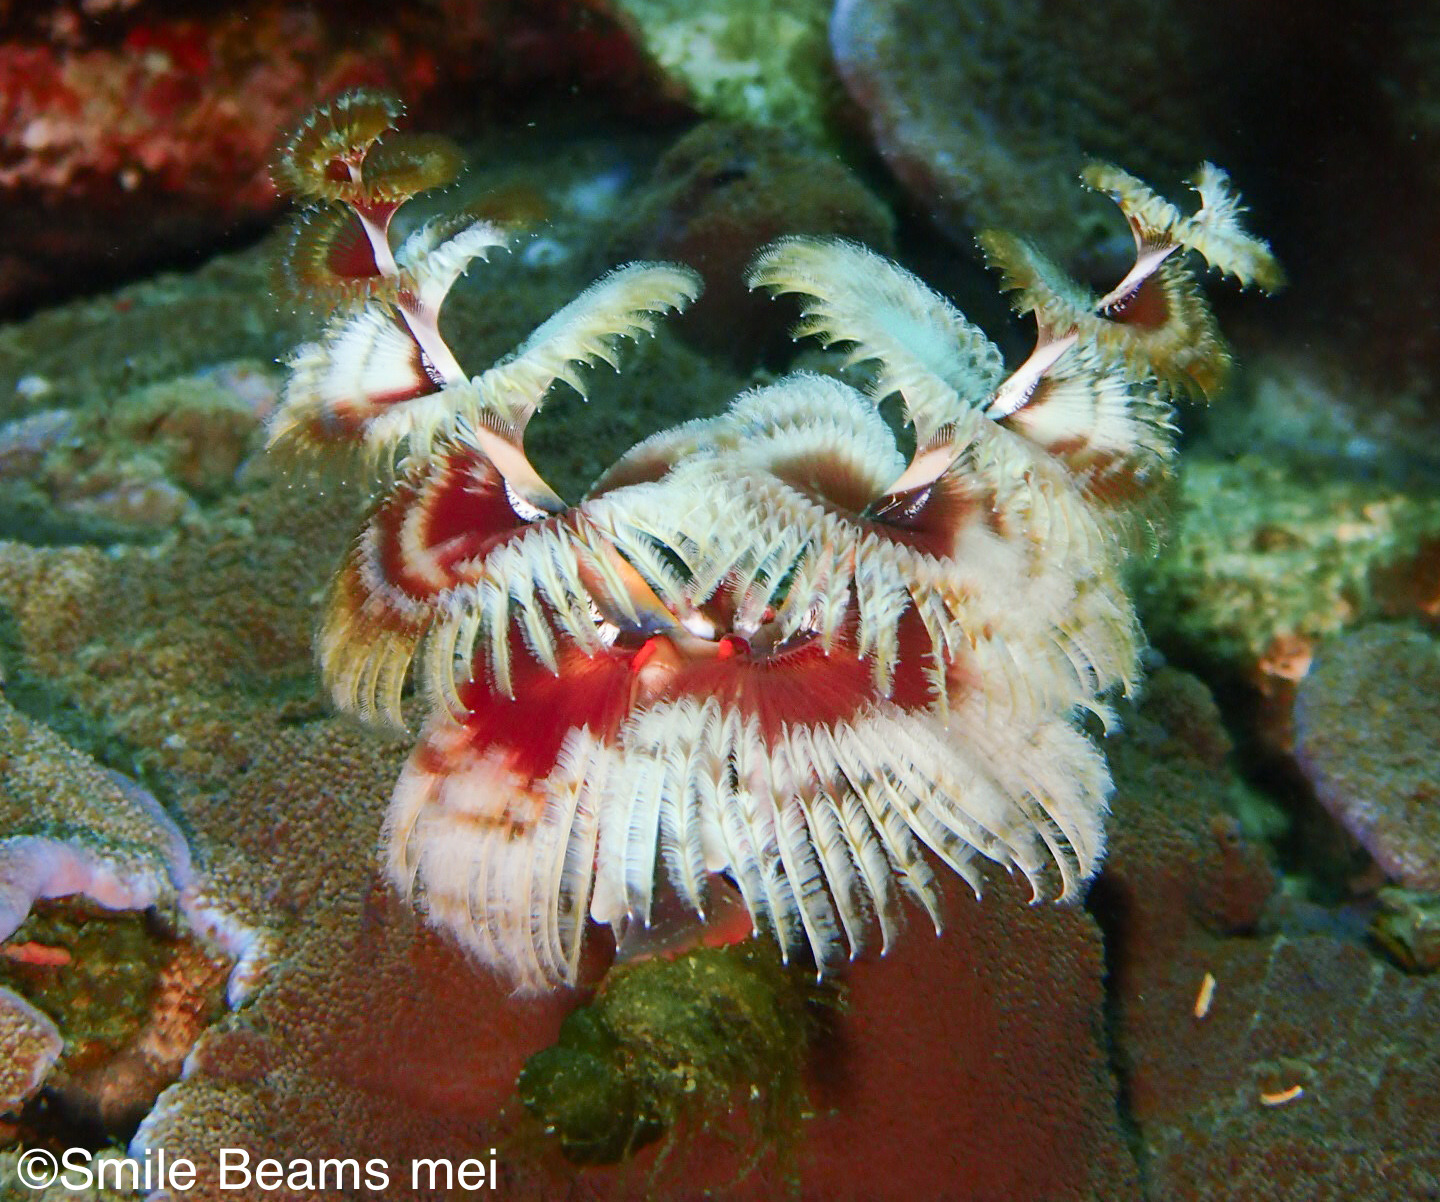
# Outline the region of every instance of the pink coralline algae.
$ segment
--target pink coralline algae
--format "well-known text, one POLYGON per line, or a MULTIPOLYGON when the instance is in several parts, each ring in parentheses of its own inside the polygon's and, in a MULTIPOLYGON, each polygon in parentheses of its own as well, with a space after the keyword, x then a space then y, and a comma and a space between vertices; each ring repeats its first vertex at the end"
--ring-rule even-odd
POLYGON ((1440 711, 1440 640, 1419 630, 1377 623, 1325 643, 1308 675, 1300 682, 1295 711, 1296 755, 1326 809, 1368 851, 1390 879, 1413 890, 1440 892, 1440 711))

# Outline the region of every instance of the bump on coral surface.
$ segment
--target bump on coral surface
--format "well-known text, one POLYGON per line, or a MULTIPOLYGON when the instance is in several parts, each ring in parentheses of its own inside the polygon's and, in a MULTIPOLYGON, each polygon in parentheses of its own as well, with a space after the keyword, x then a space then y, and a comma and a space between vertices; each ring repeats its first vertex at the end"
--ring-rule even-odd
POLYGON ((1002 880, 982 904, 964 893, 946 898, 946 935, 937 941, 921 929, 895 947, 879 971, 855 973, 847 982, 845 1010, 835 1019, 812 1061, 811 1096, 815 1117, 807 1125, 801 1168, 804 1196, 897 1202, 906 1198, 960 1196, 984 1202, 1036 1197, 1074 1202, 1095 1197, 1131 1202, 1140 1197, 1140 1179, 1116 1121, 1116 1088, 1104 1041, 1103 949, 1098 928, 1080 909, 1023 906, 1024 889, 1002 880))

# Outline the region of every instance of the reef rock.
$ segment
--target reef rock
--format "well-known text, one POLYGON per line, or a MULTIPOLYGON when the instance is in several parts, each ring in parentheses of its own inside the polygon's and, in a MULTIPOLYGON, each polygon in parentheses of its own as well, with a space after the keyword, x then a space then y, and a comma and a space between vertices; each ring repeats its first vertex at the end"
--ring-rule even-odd
POLYGON ((1296 756, 1325 808, 1367 849, 1390 879, 1412 890, 1440 893, 1440 663, 1440 640, 1415 629, 1376 623, 1324 644, 1311 670, 1299 684, 1296 705, 1296 756))
POLYGON ((1218 946, 1194 945, 1163 968, 1156 962, 1129 976, 1123 987, 1126 1034, 1135 1064, 1144 1066, 1131 1091, 1133 1114, 1141 1130, 1151 1197, 1187 1202, 1287 1202, 1299 1195, 1322 1202, 1431 1197, 1440 1186, 1440 1060, 1432 1034, 1440 1020, 1440 990, 1435 977, 1415 978, 1377 960, 1357 944, 1317 935, 1276 935, 1260 940, 1229 940, 1218 946), (1210 1012, 1202 1020, 1194 1016, 1194 1000, 1206 971, 1217 980, 1210 1012))
POLYGON ((163 1095, 138 1132, 132 1151, 163 1148, 196 1161, 205 1188, 186 1197, 260 1199, 264 1190, 216 1191, 218 1148, 242 1148, 255 1158, 379 1157, 395 1168, 391 1197, 409 1197, 408 1165, 411 1156, 485 1157, 493 1140, 493 1122, 526 1056, 555 1039, 566 1001, 521 1001, 419 922, 378 882, 374 838, 395 765, 394 749, 332 719, 313 719, 288 726, 250 727, 241 737, 262 753, 223 798, 189 797, 185 808, 200 841, 211 850, 211 868, 197 885, 196 898, 219 938, 252 947, 247 980, 233 990, 240 1008, 202 1037, 188 1060, 184 1079, 163 1095))
POLYGON ((1174 6, 1065 5, 1063 14, 1038 0, 958 0, 914 5, 903 0, 839 0, 831 22, 831 40, 838 70, 852 98, 866 114, 875 145, 915 199, 956 241, 968 242, 977 229, 995 226, 1044 237, 1047 245, 1072 261, 1078 250, 1093 251, 1118 233, 1103 205, 1076 192, 1072 182, 1088 157, 1106 157, 1145 177, 1173 178, 1202 155, 1185 144, 1183 133, 1194 126, 1197 89, 1187 85, 1187 41, 1174 6))
POLYGON ((1317 907, 1303 925, 1287 918, 1263 851, 1233 805, 1242 790, 1224 762, 1225 739, 1202 685, 1167 671, 1153 678, 1149 700, 1128 720, 1129 732, 1112 754, 1117 781, 1111 854, 1090 904, 1105 927, 1117 1069, 1136 1137, 1146 1197, 1174 1202, 1285 1202, 1298 1196, 1323 1202, 1428 1197, 1440 1184, 1440 1059, 1431 1034, 1440 1018, 1440 981, 1409 976, 1375 958, 1343 916, 1317 907))

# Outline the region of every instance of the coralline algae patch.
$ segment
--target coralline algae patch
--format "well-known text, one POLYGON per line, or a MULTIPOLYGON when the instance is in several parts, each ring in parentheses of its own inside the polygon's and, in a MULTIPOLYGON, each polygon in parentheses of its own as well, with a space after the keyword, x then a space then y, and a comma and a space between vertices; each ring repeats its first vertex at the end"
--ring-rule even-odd
POLYGON ((190 853, 176 824, 143 789, 65 744, 59 737, 0 700, 0 887, 0 938, 9 938, 37 899, 82 892, 112 908, 143 908, 170 904, 190 878, 190 853))
POLYGON ((174 920, 178 892, 190 879, 189 851, 177 826, 145 791, 73 749, 48 730, 0 702, 0 984, 9 1002, 0 1051, 17 1069, 45 1050, 56 1071, 7 1080, 6 1111, 15 1108, 45 1080, 57 1104, 80 1126, 126 1134, 179 1069, 180 1059, 209 1015, 185 1036, 177 1031, 177 1008, 165 1001, 195 978, 186 957, 198 953, 155 931, 166 921, 83 919, 84 909, 26 917, 37 900, 82 893, 109 908, 140 911, 157 906, 174 920), (18 993, 44 1021, 18 1004, 18 993), (47 1044, 45 1026, 54 1033, 54 1046, 47 1044))

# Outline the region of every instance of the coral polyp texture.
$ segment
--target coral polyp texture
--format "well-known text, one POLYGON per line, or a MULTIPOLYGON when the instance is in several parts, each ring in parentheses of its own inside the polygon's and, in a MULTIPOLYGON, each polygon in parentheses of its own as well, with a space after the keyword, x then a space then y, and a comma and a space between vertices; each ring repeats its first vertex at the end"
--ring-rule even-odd
POLYGON ((1136 266, 1107 297, 1092 297, 1026 244, 994 234, 986 242, 1039 331, 1035 352, 1011 372, 984 333, 907 271, 856 243, 790 237, 764 248, 748 273, 750 286, 799 297, 802 334, 850 346, 850 362, 874 365, 864 392, 830 377, 798 373, 740 395, 723 415, 687 422, 637 443, 574 504, 561 500, 525 454, 524 431, 558 380, 584 393, 584 371, 695 298, 699 281, 686 267, 636 262, 607 274, 481 375, 466 376, 439 331, 440 304, 467 262, 508 239, 500 225, 461 218, 430 222, 390 251, 388 221, 419 177, 383 166, 393 109, 355 93, 330 104, 292 139, 281 183, 349 210, 326 220, 324 246, 301 256, 309 287, 330 278, 340 306, 320 339, 299 349, 271 429, 272 446, 306 454, 356 456, 380 468, 385 487, 336 574, 316 639, 322 675, 337 705, 397 725, 412 669, 428 716, 393 794, 384 834, 391 880, 480 958, 525 990, 576 980, 586 922, 610 925, 621 943, 650 924, 660 883, 703 919, 739 896, 756 927, 824 972, 867 946, 890 947, 908 894, 940 925, 938 864, 980 888, 985 860, 1025 875, 1035 895, 1074 896, 1101 861, 1110 777, 1086 716, 1108 721, 1107 697, 1133 681, 1141 634, 1120 577, 1171 457, 1168 393, 1215 386, 1227 356, 1184 254, 1191 248, 1244 283, 1279 283, 1267 246, 1240 230, 1238 201, 1218 169, 1202 169, 1199 212, 1188 218, 1116 168, 1095 167, 1088 181, 1113 194, 1136 234, 1136 266), (894 393, 915 436, 907 455, 878 411, 894 393))

